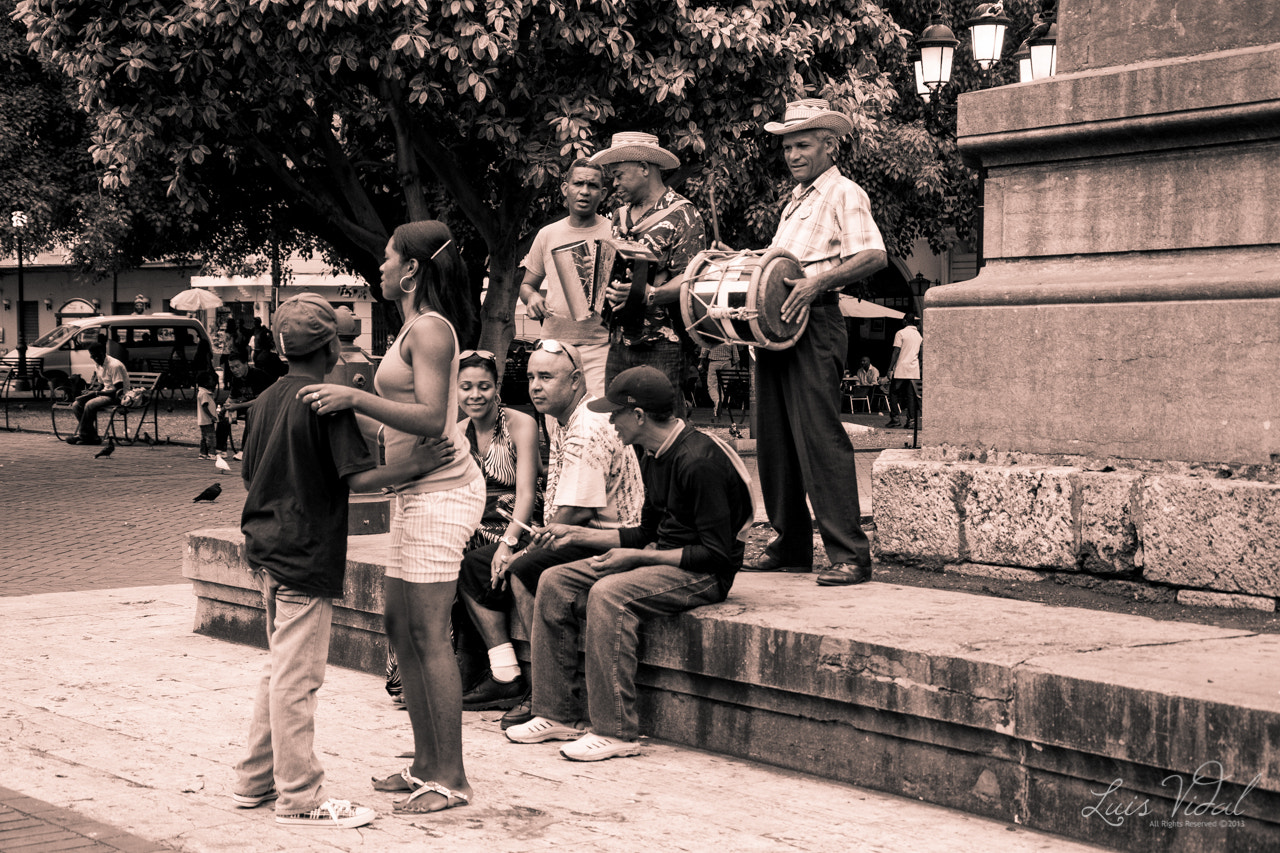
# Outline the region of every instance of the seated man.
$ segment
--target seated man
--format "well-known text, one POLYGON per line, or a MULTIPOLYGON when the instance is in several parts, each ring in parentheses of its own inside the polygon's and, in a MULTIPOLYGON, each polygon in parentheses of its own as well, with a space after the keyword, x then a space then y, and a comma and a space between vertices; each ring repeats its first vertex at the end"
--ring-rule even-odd
POLYGON ((858 385, 869 386, 874 386, 879 384, 880 376, 878 369, 872 365, 870 358, 866 356, 862 356, 860 364, 860 367, 855 376, 855 380, 858 385))
POLYGON ((724 600, 742 563, 746 533, 754 517, 747 470, 728 446, 673 417, 676 391, 661 371, 641 365, 621 372, 610 385, 607 399, 590 402, 591 410, 608 412, 622 442, 642 447, 645 500, 640 527, 603 530, 560 524, 548 524, 535 539, 562 547, 572 545, 609 549, 603 554, 546 570, 538 587, 532 638, 532 721, 507 729, 508 740, 521 743, 574 739, 559 751, 569 760, 590 761, 639 754, 635 680, 639 624, 647 618, 678 613, 724 600), (580 725, 583 682, 578 678, 578 642, 585 632, 585 690, 591 733, 583 734, 580 725))
POLYGON ((124 364, 120 360, 108 355, 106 345, 100 341, 89 345, 88 354, 96 366, 90 388, 73 402, 72 409, 78 420, 77 433, 66 440, 70 444, 81 444, 98 445, 102 443, 97 430, 97 413, 103 408, 116 405, 124 393, 130 389, 129 376, 124 364))
MULTIPOLYGON (((589 410, 586 378, 575 346, 544 340, 528 359, 529 394, 536 409, 561 424, 552 437, 545 495, 545 517, 553 522, 605 530, 639 525, 644 496, 640 470, 635 453, 620 441, 607 416, 589 410)), ((526 629, 532 626, 534 596, 540 576, 547 568, 605 552, 606 548, 584 545, 526 549, 499 572, 491 569, 497 544, 472 550, 464 556, 459 581, 459 592, 489 652, 491 673, 463 696, 464 710, 511 709, 502 719, 502 728, 530 720, 529 689, 519 677, 499 679, 517 665, 506 622, 513 598, 526 629), (508 574, 518 579, 507 592, 503 589, 508 574)))
MULTIPOLYGON (((225 379, 228 389, 228 400, 222 407, 222 413, 215 428, 216 452, 221 455, 226 453, 231 430, 231 422, 239 418, 239 412, 245 412, 245 429, 246 435, 249 427, 249 410, 257 396, 273 384, 277 378, 249 365, 247 355, 242 351, 235 351, 228 355, 227 366, 229 374, 225 379)), ((237 452, 236 459, 240 458, 243 453, 237 452)))

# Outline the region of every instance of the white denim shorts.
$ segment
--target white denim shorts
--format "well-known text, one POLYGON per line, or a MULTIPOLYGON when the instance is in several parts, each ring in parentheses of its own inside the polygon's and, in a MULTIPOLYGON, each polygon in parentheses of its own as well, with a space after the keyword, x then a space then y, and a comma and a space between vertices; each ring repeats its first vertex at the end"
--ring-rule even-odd
POLYGON ((480 523, 485 505, 485 482, 483 477, 476 477, 470 483, 450 490, 413 494, 397 495, 393 501, 390 529, 391 550, 385 576, 413 583, 432 583, 456 581, 465 547, 480 523))

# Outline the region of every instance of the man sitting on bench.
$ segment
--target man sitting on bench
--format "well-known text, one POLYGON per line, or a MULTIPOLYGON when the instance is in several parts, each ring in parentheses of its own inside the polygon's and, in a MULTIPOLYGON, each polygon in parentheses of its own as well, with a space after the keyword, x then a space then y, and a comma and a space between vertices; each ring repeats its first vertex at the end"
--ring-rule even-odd
POLYGON ((88 350, 91 360, 97 365, 90 388, 73 402, 72 409, 78 420, 77 433, 66 440, 68 444, 98 445, 102 443, 97 426, 97 413, 104 408, 117 405, 121 397, 130 387, 130 379, 124 364, 119 360, 108 355, 106 345, 100 341, 90 345, 88 350))

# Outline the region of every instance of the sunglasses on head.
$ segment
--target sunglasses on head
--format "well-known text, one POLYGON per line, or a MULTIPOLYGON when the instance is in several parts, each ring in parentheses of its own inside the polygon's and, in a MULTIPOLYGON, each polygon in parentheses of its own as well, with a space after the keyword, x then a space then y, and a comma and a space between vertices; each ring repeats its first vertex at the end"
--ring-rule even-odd
POLYGON ((492 352, 485 350, 465 350, 460 353, 459 361, 463 361, 474 356, 496 363, 496 357, 492 352))
POLYGON ((566 345, 554 339, 547 339, 536 342, 534 350, 543 350, 555 354, 565 354, 570 361, 574 369, 581 371, 582 367, 570 348, 566 345))

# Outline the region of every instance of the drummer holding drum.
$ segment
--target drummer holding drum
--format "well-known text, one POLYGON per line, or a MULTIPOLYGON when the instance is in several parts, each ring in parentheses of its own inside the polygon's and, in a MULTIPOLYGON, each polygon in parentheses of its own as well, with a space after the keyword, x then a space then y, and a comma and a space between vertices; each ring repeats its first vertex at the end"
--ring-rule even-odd
POLYGON ((781 301, 772 322, 782 328, 808 321, 789 347, 757 346, 755 372, 759 477, 765 506, 776 535, 760 562, 744 571, 812 572, 812 529, 805 495, 811 503, 831 566, 816 577, 819 586, 854 585, 871 579, 871 558, 868 540, 860 525, 854 451, 839 417, 839 390, 847 348, 847 331, 838 304, 839 290, 887 266, 884 241, 872 217, 867 194, 834 164, 839 139, 853 133, 852 121, 820 98, 788 102, 783 121, 767 123, 764 130, 782 137, 783 156, 797 184, 784 209, 769 251, 794 256, 804 275, 783 278, 785 298, 775 294, 763 301, 781 301))

